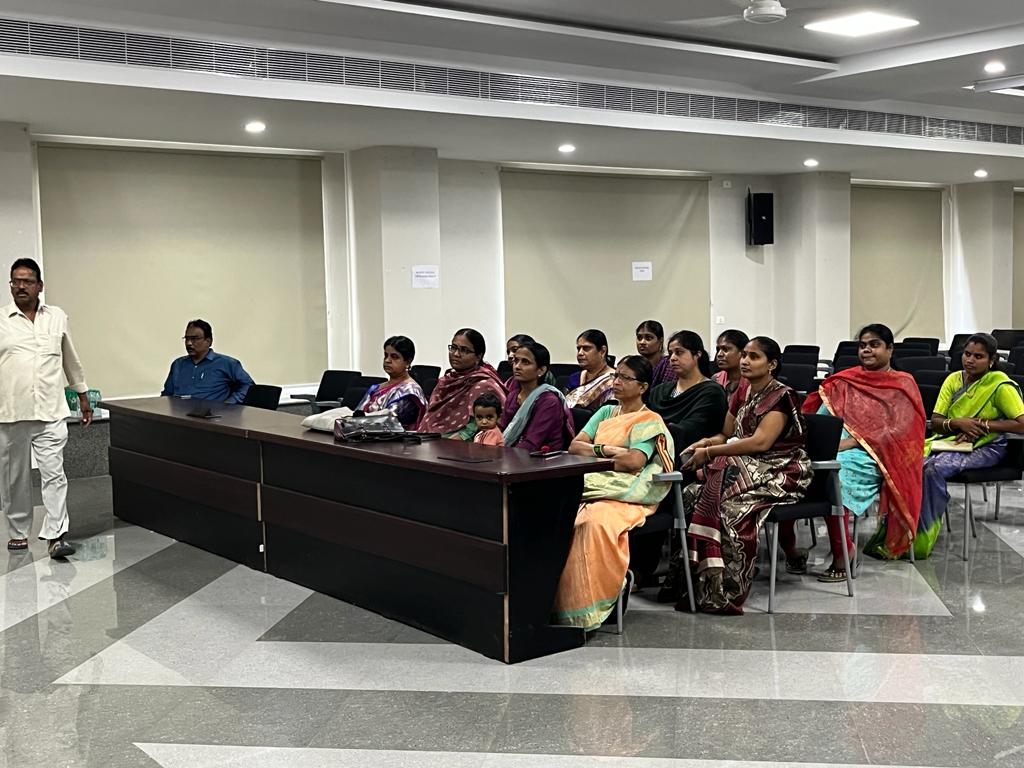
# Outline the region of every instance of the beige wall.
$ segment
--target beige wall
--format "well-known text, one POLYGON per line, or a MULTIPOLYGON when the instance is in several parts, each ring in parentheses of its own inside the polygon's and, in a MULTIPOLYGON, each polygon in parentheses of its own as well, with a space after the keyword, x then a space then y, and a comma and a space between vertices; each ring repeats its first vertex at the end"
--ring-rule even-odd
POLYGON ((326 365, 326 320, 321 182, 319 160, 109 150, 41 146, 38 156, 46 299, 69 312, 72 332, 84 363, 89 383, 109 397, 159 393, 172 359, 185 353, 180 340, 187 320, 201 316, 214 326, 214 349, 239 358, 257 382, 284 384, 317 381, 326 365))
POLYGON ((660 320, 668 333, 684 328, 698 331, 708 345, 710 288, 708 181, 502 171, 501 175, 506 315, 506 333, 528 333, 550 348, 554 362, 574 362, 576 333, 591 327, 603 330, 609 338, 611 354, 621 357, 635 351, 633 330, 640 321, 649 318, 660 320), (631 262, 653 261, 654 281, 632 282, 631 262))
POLYGON ((1014 328, 1024 328, 1024 194, 1014 194, 1013 261, 1012 324, 1014 328))
POLYGON ((850 308, 851 336, 866 323, 879 322, 889 325, 898 339, 907 336, 945 337, 945 323, 943 293, 942 190, 924 189, 854 187, 851 191, 851 241, 850 308))

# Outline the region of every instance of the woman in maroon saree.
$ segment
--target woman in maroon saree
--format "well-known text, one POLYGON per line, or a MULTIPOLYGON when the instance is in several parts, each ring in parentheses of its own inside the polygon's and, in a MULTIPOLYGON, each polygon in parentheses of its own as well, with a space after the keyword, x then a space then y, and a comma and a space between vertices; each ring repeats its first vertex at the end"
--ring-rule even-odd
MULTIPOLYGON (((687 467, 702 468, 703 482, 690 485, 684 491, 684 504, 693 512, 687 532, 694 579, 695 600, 699 611, 731 615, 742 615, 755 570, 758 533, 773 506, 799 501, 813 477, 809 460, 804 450, 805 434, 795 391, 774 378, 781 355, 777 342, 766 337, 755 337, 745 346, 740 370, 751 386, 743 398, 735 392, 721 434, 696 442, 686 450, 695 452, 687 467)), ((678 592, 685 581, 681 573, 682 564, 677 558, 664 591, 677 599, 676 610, 688 610, 688 599, 678 592)))

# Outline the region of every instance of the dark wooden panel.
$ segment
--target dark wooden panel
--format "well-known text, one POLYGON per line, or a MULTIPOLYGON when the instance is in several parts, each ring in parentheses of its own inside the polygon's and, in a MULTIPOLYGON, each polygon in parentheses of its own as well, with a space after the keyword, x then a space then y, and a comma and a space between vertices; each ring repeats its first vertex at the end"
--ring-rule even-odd
POLYGON ((477 588, 464 582, 403 563, 345 547, 268 523, 266 529, 268 548, 268 571, 274 575, 355 604, 461 645, 500 661, 504 653, 504 619, 503 596, 477 588))
POLYGON ((263 443, 263 480, 268 485, 429 524, 500 542, 503 538, 501 485, 389 465, 372 455, 360 461, 351 454, 332 454, 272 443, 263 443))
POLYGON ((185 422, 179 424, 120 413, 111 418, 111 445, 118 448, 253 481, 259 481, 259 445, 255 440, 246 440, 244 432, 230 433, 199 429, 185 422))
POLYGON ((406 563, 413 567, 460 580, 490 592, 505 593, 506 548, 501 544, 477 537, 389 515, 264 485, 262 489, 262 518, 266 524, 288 529, 350 549, 406 563))
POLYGON ((148 486, 188 501, 205 505, 255 521, 258 517, 258 484, 191 466, 143 455, 111 446, 109 450, 111 474, 130 479, 136 484, 148 486))
POLYGON ((112 475, 114 514, 119 518, 256 569, 264 570, 265 564, 261 547, 263 543, 262 524, 253 517, 251 521, 246 521, 231 513, 150 487, 138 484, 119 474, 112 475))
POLYGON ((580 628, 550 625, 550 617, 559 580, 566 561, 583 488, 583 477, 561 478, 513 485, 508 488, 509 522, 509 662, 512 663, 580 646, 585 643, 585 632, 580 628))

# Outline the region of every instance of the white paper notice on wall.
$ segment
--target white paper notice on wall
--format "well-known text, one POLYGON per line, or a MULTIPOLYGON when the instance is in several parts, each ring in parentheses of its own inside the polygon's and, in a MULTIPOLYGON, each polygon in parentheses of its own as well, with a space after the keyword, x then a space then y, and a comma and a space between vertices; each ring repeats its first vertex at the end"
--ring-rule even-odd
POLYGON ((440 287, 440 270, 439 265, 415 265, 411 267, 412 288, 435 289, 440 287))
POLYGON ((632 279, 634 282, 653 281, 653 263, 649 261, 634 261, 632 264, 632 279))

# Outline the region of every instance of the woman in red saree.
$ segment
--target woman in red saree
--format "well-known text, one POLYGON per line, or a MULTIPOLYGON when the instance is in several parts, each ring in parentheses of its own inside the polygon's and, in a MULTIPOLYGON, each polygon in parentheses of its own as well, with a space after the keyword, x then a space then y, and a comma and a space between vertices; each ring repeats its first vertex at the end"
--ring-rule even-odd
MULTIPOLYGON (((917 385, 911 375, 892 370, 891 363, 894 338, 890 328, 879 324, 865 326, 858 336, 860 367, 848 369, 828 377, 816 393, 809 394, 803 406, 804 413, 827 413, 843 419, 844 429, 838 455, 844 507, 842 524, 837 517, 826 517, 832 553, 832 563, 818 580, 832 582, 844 581, 848 576, 843 569, 842 526, 848 527, 849 514, 864 515, 877 500, 882 534, 873 539, 865 549, 867 554, 890 559, 898 558, 909 550, 916 532, 922 494, 921 478, 926 416, 917 385)), ((785 530, 788 536, 794 535, 791 523, 785 530)))

